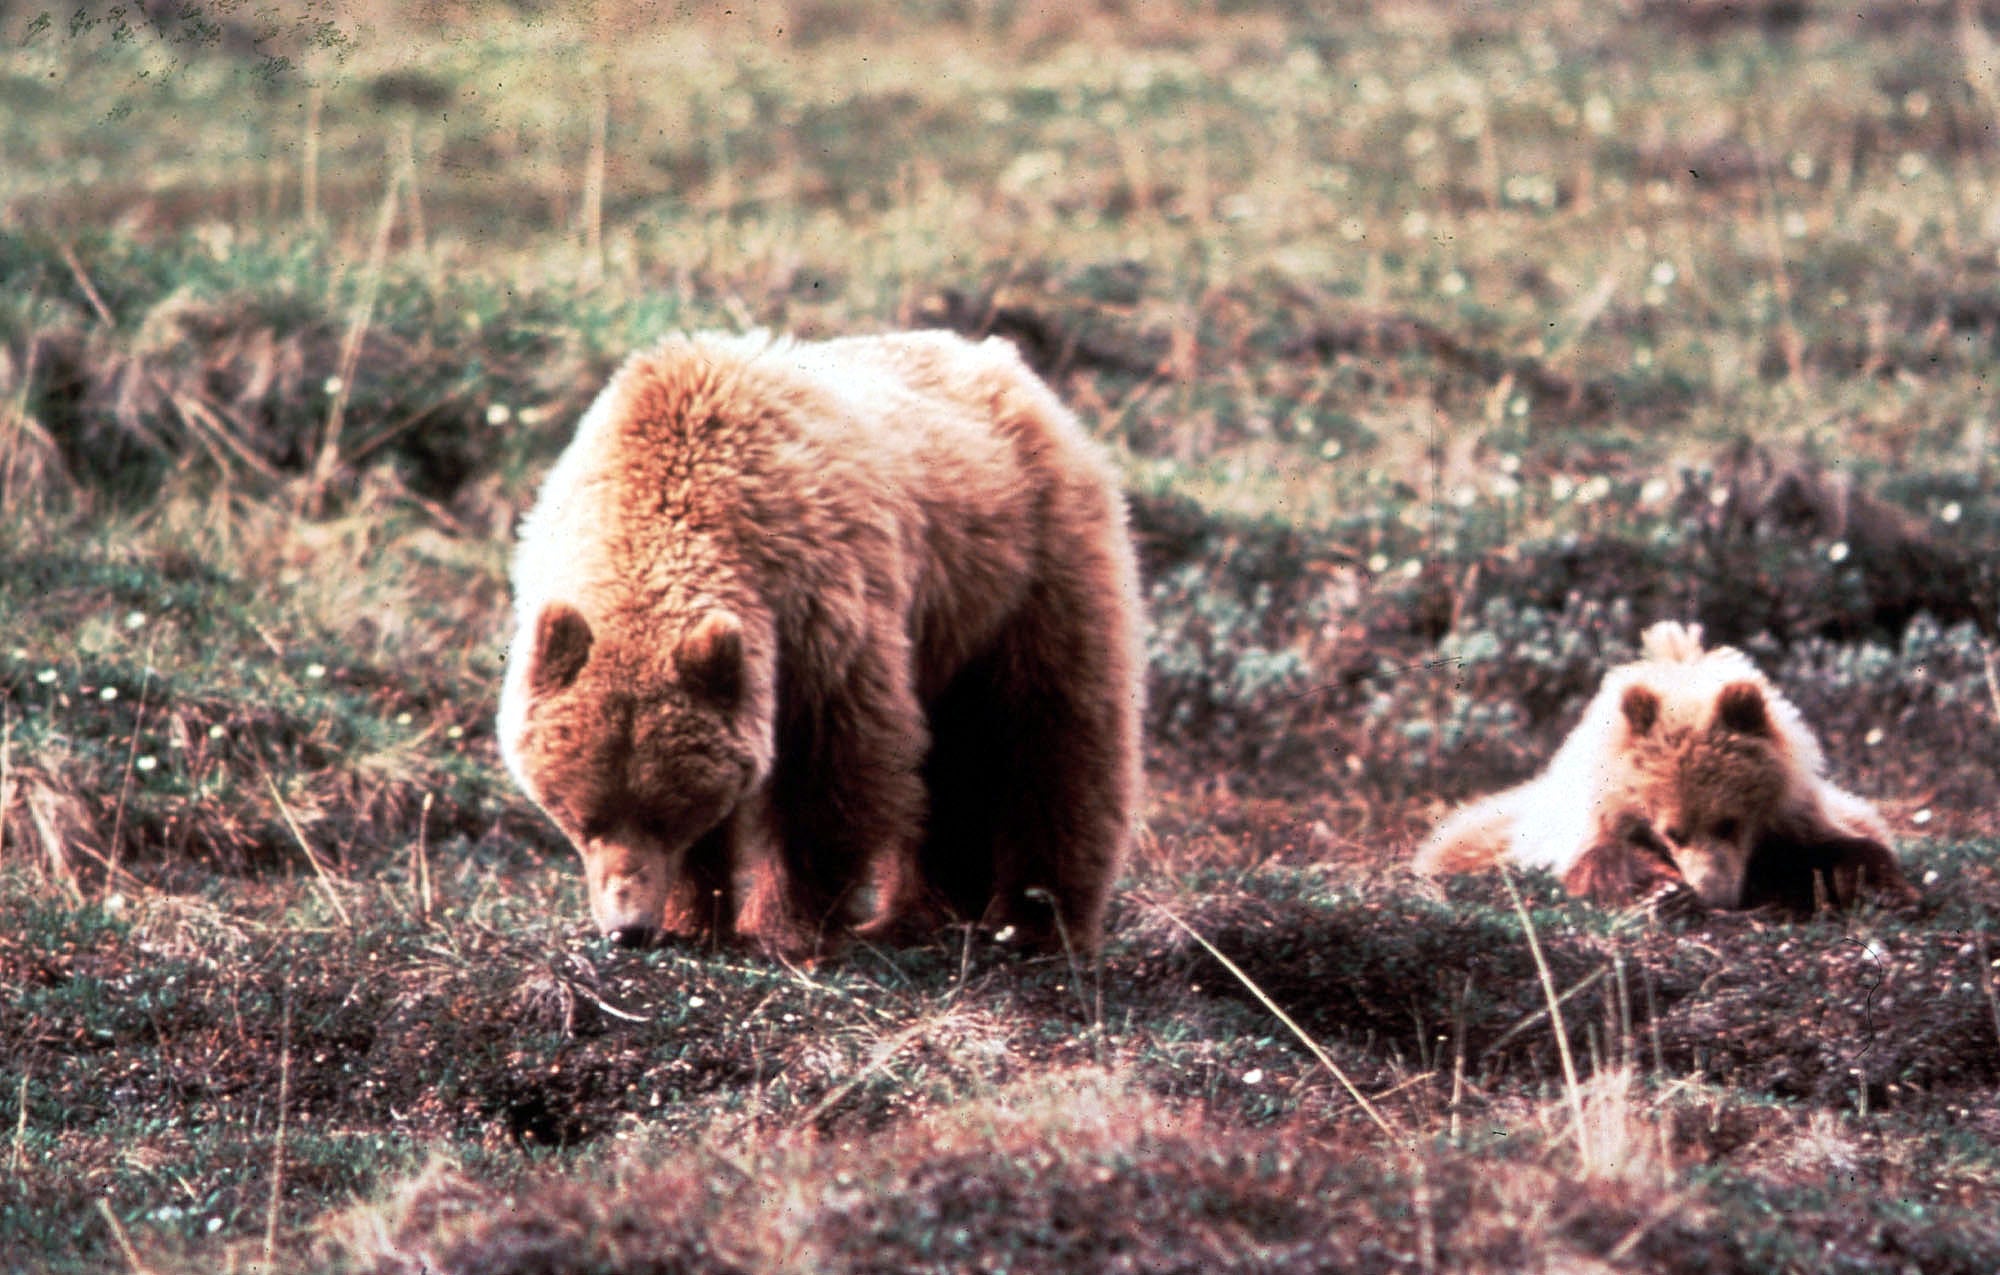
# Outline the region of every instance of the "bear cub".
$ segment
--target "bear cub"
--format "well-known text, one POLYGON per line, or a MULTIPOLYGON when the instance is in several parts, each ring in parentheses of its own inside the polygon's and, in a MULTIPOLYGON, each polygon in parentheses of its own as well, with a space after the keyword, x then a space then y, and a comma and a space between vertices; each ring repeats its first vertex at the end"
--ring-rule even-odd
POLYGON ((1106 456, 1007 342, 919 332, 807 343, 758 334, 676 336, 628 360, 586 413, 522 523, 514 566, 515 624, 499 711, 499 746, 512 775, 581 852, 593 918, 602 932, 634 946, 666 933, 806 955, 847 931, 885 939, 916 937, 956 918, 1017 928, 1030 943, 1095 948, 1109 891, 1126 855, 1140 792, 1141 608, 1122 492, 1106 456))
POLYGON ((1427 874, 1480 870, 1502 862, 1554 871, 1570 893, 1607 903, 1684 910, 1777 907, 1796 915, 1808 915, 1822 905, 1851 906, 1866 889, 1898 903, 1917 897, 1890 850, 1887 824, 1872 804, 1829 781, 1821 748, 1797 711, 1741 652, 1729 647, 1703 650, 1699 627, 1662 621, 1643 634, 1641 660, 1612 670, 1542 776, 1472 804, 1451 815, 1419 850, 1414 867, 1427 874))

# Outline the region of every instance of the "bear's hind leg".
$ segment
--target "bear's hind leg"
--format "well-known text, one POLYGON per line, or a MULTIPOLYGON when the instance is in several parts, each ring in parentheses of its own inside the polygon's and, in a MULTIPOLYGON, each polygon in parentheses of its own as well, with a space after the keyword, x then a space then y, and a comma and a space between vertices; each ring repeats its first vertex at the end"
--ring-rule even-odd
POLYGON ((1096 951, 1108 895, 1122 866, 1139 801, 1141 688, 1132 613, 1078 592, 1042 588, 1010 623, 993 651, 964 673, 932 715, 936 745, 929 768, 934 815, 925 864, 927 877, 955 906, 987 921, 1015 925, 1032 945, 1096 951))

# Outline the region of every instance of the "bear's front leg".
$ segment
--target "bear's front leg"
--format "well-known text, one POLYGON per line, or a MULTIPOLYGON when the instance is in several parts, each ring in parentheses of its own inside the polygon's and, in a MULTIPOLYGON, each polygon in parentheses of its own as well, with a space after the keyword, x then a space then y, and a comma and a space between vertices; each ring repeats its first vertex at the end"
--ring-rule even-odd
POLYGON ((1856 906, 1865 892, 1874 895, 1885 904, 1910 906, 1921 898, 1887 845, 1871 837, 1859 836, 1809 817, 1779 821, 1760 838, 1752 853, 1746 875, 1744 904, 1746 908, 1774 907, 1798 918, 1811 917, 1822 905, 1844 910, 1856 906))
POLYGON ((731 854, 725 827, 711 831, 690 847, 683 858, 681 872, 670 888, 662 918, 662 932, 668 937, 708 946, 729 935, 734 907, 730 871, 731 854))
POLYGON ((1563 885, 1570 894, 1609 906, 1638 908, 1664 916, 1684 916, 1699 913, 1703 907, 1672 858, 1669 848, 1644 817, 1629 811, 1619 816, 1563 875, 1563 885))
POLYGON ((794 910, 782 837, 769 782, 752 793, 733 815, 730 824, 732 884, 734 904, 733 935, 770 953, 796 959, 810 958, 816 946, 817 935, 794 910))
POLYGON ((921 769, 930 736, 913 690, 906 653, 893 647, 865 652, 838 688, 811 701, 790 705, 773 787, 773 800, 782 843, 782 892, 787 916, 816 944, 855 927, 871 894, 863 934, 880 939, 912 937, 928 915, 916 859, 927 805, 921 769))

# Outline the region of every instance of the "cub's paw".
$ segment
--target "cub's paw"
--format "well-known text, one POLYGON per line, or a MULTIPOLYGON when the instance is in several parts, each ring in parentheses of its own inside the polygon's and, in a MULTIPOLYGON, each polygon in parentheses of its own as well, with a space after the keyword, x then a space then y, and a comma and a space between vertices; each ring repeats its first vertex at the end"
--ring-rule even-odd
POLYGON ((1694 890, 1676 875, 1674 879, 1662 879, 1633 903, 1633 909, 1664 920, 1687 920, 1705 914, 1706 907, 1694 890))
POLYGON ((1627 812, 1611 824, 1597 844, 1585 852, 1562 878, 1568 893, 1611 907, 1636 910, 1665 919, 1693 916, 1704 910, 1699 898, 1675 864, 1668 847, 1643 817, 1627 812))

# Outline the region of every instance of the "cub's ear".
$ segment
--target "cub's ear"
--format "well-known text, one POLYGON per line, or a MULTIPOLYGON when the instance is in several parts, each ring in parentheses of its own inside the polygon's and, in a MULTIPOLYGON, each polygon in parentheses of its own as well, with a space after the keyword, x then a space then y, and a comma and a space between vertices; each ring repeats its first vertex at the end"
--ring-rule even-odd
POLYGON ((725 703, 734 701, 741 692, 744 675, 744 648, 741 622, 728 611, 714 610, 703 616, 681 638, 675 657, 681 679, 693 689, 725 703))
POLYGON ((1769 738, 1775 733, 1768 711, 1768 706, 1762 689, 1756 682, 1734 682, 1724 687, 1717 701, 1715 724, 1717 730, 1758 737, 1769 738))
POLYGON ((1642 737, 1648 734, 1657 723, 1662 703, 1657 693, 1647 686, 1635 684, 1627 688, 1621 699, 1620 707, 1634 737, 1642 737))
POLYGON ((530 659, 529 684, 533 694, 542 695, 563 690, 573 684, 589 659, 594 639, 590 625, 579 611, 565 603, 554 603, 545 607, 538 617, 533 649, 530 659))

